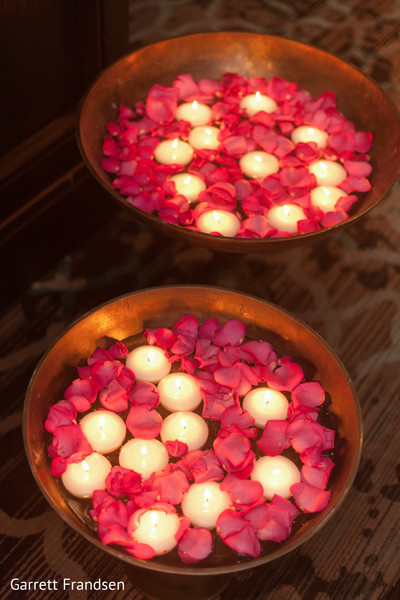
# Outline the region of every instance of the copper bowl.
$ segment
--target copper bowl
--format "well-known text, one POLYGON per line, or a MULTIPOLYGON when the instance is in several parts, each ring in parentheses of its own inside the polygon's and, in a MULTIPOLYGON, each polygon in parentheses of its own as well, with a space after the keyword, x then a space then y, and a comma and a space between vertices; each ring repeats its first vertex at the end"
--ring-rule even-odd
POLYGON ((181 598, 175 586, 190 585, 194 598, 214 597, 200 594, 206 587, 215 592, 219 581, 225 583, 228 575, 238 571, 263 565, 286 554, 314 536, 338 510, 351 486, 359 464, 362 440, 362 423, 360 406, 348 374, 339 359, 318 334, 288 313, 269 303, 251 296, 217 288, 201 286, 180 286, 155 288, 120 297, 91 311, 77 321, 59 338, 37 366, 28 388, 25 401, 23 423, 25 447, 33 474, 43 494, 55 511, 74 529, 97 547, 119 559, 135 570, 135 581, 156 587, 149 596, 165 598, 157 589, 157 584, 166 585, 175 590, 173 599, 181 598), (246 324, 248 338, 269 340, 279 354, 288 354, 301 364, 308 380, 314 379, 320 381, 330 398, 328 416, 332 427, 336 429, 335 467, 331 475, 329 486, 332 492, 331 501, 325 510, 303 520, 290 538, 281 544, 265 543, 260 557, 255 559, 239 555, 229 549, 219 540, 213 553, 205 561, 194 566, 185 566, 174 552, 146 561, 139 561, 116 547, 106 547, 100 542, 87 511, 79 509, 79 502, 69 501, 58 480, 52 478, 47 451, 49 438, 43 424, 51 404, 63 397, 63 391, 76 376, 76 366, 109 338, 125 339, 133 335, 141 334, 146 327, 170 326, 184 314, 193 314, 201 321, 213 315, 222 323, 229 319, 240 319, 246 324))
POLYGON ((138 219, 166 235, 179 238, 189 243, 227 252, 262 252, 272 250, 282 250, 295 245, 316 241, 343 227, 353 223, 379 203, 393 184, 400 167, 400 122, 396 109, 380 87, 358 70, 336 57, 318 49, 287 39, 261 34, 222 32, 191 35, 172 39, 151 45, 122 58, 102 72, 83 99, 79 110, 77 136, 82 156, 92 174, 109 193, 138 219), (229 238, 206 234, 170 224, 133 206, 111 187, 111 176, 101 168, 102 148, 107 123, 116 119, 119 105, 133 106, 136 101, 144 99, 152 86, 157 83, 170 85, 177 74, 190 73, 196 78, 218 78, 225 72, 235 72, 250 77, 280 77, 297 83, 300 88, 309 90, 314 97, 325 91, 333 91, 336 95, 338 108, 355 124, 358 130, 373 132, 374 139, 370 154, 373 169, 370 179, 373 188, 367 193, 359 194, 359 199, 352 208, 349 219, 339 224, 311 233, 283 238, 251 239, 229 238))

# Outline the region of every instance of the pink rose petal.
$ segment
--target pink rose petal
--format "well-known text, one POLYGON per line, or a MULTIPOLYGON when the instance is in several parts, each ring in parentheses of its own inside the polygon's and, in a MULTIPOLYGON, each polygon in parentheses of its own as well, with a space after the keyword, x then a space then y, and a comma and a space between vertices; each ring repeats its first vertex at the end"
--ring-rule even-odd
POLYGON ((299 482, 291 486, 290 490, 297 505, 303 512, 310 513, 322 511, 328 504, 331 496, 331 492, 313 486, 306 482, 299 482))
POLYGON ((206 558, 212 552, 213 542, 212 534, 208 529, 200 528, 192 528, 187 530, 181 539, 178 548, 178 552, 181 559, 185 564, 194 564, 206 558))
POLYGON ((126 421, 126 425, 128 429, 134 437, 142 439, 154 439, 159 435, 163 421, 161 416, 155 409, 150 409, 145 405, 132 405, 128 414, 126 421))
POLYGON ((217 532, 226 545, 240 554, 256 557, 260 555, 261 549, 260 544, 249 522, 244 519, 234 509, 227 509, 220 514, 217 521, 217 532))

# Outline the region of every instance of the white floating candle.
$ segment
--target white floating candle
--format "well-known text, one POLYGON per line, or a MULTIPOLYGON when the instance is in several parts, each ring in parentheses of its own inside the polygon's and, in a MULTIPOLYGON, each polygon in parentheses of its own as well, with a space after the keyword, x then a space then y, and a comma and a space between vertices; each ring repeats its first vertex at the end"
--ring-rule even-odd
POLYGON ((329 134, 321 129, 311 126, 307 125, 303 125, 294 129, 292 132, 291 137, 292 140, 296 145, 301 142, 305 143, 312 142, 316 143, 321 149, 326 147, 329 134))
POLYGON ((197 201, 200 193, 206 189, 206 185, 203 179, 195 175, 187 173, 180 173, 170 177, 170 180, 174 182, 176 191, 176 193, 185 196, 189 203, 197 201))
POLYGON ((271 419, 286 419, 289 403, 285 396, 279 391, 264 387, 252 389, 243 399, 243 409, 248 411, 255 420, 255 425, 258 427, 264 427, 267 421, 271 419))
POLYGON ((234 214, 228 211, 217 209, 219 210, 213 210, 202 213, 197 220, 197 228, 204 233, 219 233, 226 237, 234 237, 240 228, 240 221, 234 214))
POLYGON ((114 412, 107 410, 98 410, 87 414, 80 420, 80 425, 84 434, 94 451, 103 454, 114 451, 123 443, 126 435, 126 427, 122 418, 114 412))
POLYGON ((94 452, 80 462, 68 464, 66 470, 61 477, 63 484, 68 491, 73 495, 80 498, 87 498, 92 496, 94 491, 105 489, 105 481, 112 467, 110 461, 101 454, 94 452))
POLYGON ((245 175, 251 178, 264 178, 279 171, 279 161, 274 155, 261 151, 253 151, 243 155, 239 161, 240 168, 245 175))
POLYGON ((335 206, 338 200, 342 197, 346 196, 346 193, 341 189, 337 187, 333 186, 317 186, 310 191, 310 195, 312 204, 320 208, 324 213, 336 210, 335 209, 335 206))
POLYGON ((177 138, 173 140, 164 140, 157 146, 154 152, 154 157, 156 161, 162 164, 175 164, 186 165, 193 159, 193 149, 191 145, 177 138))
POLYGON ((152 383, 157 383, 170 372, 172 366, 165 355, 164 350, 155 346, 140 346, 131 351, 126 359, 126 366, 132 370, 135 375, 137 381, 146 381, 152 383))
POLYGON ((293 233, 297 233, 298 229, 297 227, 298 221, 306 218, 305 214, 302 208, 293 204, 287 204, 283 205, 276 205, 269 210, 267 214, 267 218, 271 225, 279 231, 293 233))
POLYGON ((156 554, 159 555, 169 552, 177 545, 176 535, 178 531, 180 523, 179 515, 172 513, 167 513, 161 510, 149 509, 140 516, 138 526, 130 533, 136 542, 146 544, 152 547, 156 554))
POLYGON ((143 479, 148 479, 153 472, 159 471, 166 467, 169 461, 169 456, 167 450, 161 442, 155 439, 147 440, 136 438, 127 442, 122 448, 119 455, 119 462, 120 466, 130 469, 142 475, 143 479))
POLYGON ((193 128, 190 133, 188 139, 189 143, 193 148, 198 149, 216 149, 220 146, 220 142, 218 138, 219 133, 219 129, 215 127, 209 126, 199 126, 193 128))
POLYGON ((184 120, 188 122, 193 126, 198 126, 207 125, 211 121, 212 117, 212 111, 210 107, 202 103, 198 103, 196 100, 191 103, 184 103, 179 105, 176 112, 175 116, 176 120, 184 120))
POLYGON ((267 113, 271 113, 277 108, 277 104, 272 98, 257 91, 255 94, 246 95, 242 99, 240 103, 240 107, 246 110, 248 116, 252 116, 258 112, 263 111, 267 113))
POLYGON ((203 527, 209 529, 215 528, 218 517, 222 512, 231 506, 231 501, 228 493, 220 489, 220 485, 216 482, 206 482, 204 483, 192 484, 188 491, 184 495, 182 503, 182 510, 184 515, 189 518, 194 526, 199 527, 203 527))
POLYGON ((317 160, 309 165, 309 172, 315 175, 318 185, 332 186, 336 186, 343 182, 347 175, 346 171, 342 165, 334 161, 324 160, 317 160))
POLYGON ((190 411, 195 409, 201 403, 202 399, 201 391, 196 379, 189 374, 185 373, 172 373, 161 380, 158 385, 159 399, 162 406, 171 412, 182 411, 190 411))
POLYGON ((298 468, 292 461, 285 457, 281 456, 273 456, 275 457, 264 456, 256 461, 250 476, 252 480, 260 482, 263 487, 263 496, 271 500, 275 493, 287 499, 291 496, 290 487, 294 484, 300 482, 300 473, 298 468))
POLYGON ((189 451, 200 449, 203 447, 207 440, 209 432, 208 427, 204 419, 199 415, 195 413, 187 411, 179 411, 169 415, 164 421, 160 433, 162 442, 173 441, 177 440, 186 443, 189 451))

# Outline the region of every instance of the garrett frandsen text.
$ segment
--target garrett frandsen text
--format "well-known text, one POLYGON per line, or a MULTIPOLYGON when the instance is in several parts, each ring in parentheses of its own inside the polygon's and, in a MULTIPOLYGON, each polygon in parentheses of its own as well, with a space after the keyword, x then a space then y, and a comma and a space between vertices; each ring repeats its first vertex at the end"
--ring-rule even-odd
POLYGON ((100 579, 93 581, 85 581, 73 580, 70 578, 64 578, 60 581, 56 580, 34 581, 35 580, 22 580, 18 578, 13 578, 10 583, 11 590, 22 590, 26 591, 31 590, 47 590, 51 591, 60 590, 68 591, 73 590, 78 591, 101 590, 105 591, 112 590, 125 590, 125 583, 122 581, 104 581, 100 579))

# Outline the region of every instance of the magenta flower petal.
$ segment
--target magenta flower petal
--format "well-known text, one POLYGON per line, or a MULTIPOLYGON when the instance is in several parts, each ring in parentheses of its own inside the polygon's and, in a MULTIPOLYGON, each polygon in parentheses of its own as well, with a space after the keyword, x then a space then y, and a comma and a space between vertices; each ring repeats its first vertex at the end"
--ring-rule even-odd
POLYGON ((179 355, 190 354, 195 350, 198 331, 198 321, 193 315, 184 315, 173 327, 173 332, 177 340, 171 348, 171 352, 179 355))
POLYGON ((256 557, 260 555, 261 547, 254 531, 249 522, 244 519, 234 509, 227 509, 219 515, 217 522, 217 532, 226 545, 240 554, 256 557))
POLYGON ((262 340, 258 341, 249 340, 251 341, 246 341, 241 344, 239 349, 240 351, 241 359, 247 362, 253 362, 258 363, 264 365, 268 365, 273 362, 276 361, 277 357, 275 352, 272 347, 269 343, 262 340))
POLYGON ((171 471, 168 468, 163 471, 156 472, 157 474, 153 473, 150 479, 151 490, 156 492, 159 501, 169 503, 173 505, 176 505, 182 502, 184 493, 188 491, 190 485, 184 473, 180 470, 171 471))
POLYGON ((99 391, 106 388, 111 381, 117 376, 119 368, 122 365, 117 361, 106 359, 102 360, 97 360, 92 364, 91 375, 92 379, 97 383, 99 391))
POLYGON ((98 390, 98 385, 91 379, 75 379, 72 383, 65 391, 64 396, 75 408, 79 412, 84 412, 90 409, 96 399, 98 390))
POLYGON ((325 399, 325 392, 319 382, 302 382, 292 391, 291 396, 292 402, 294 407, 297 407, 298 405, 302 405, 310 407, 315 407, 320 406, 324 403, 325 399))
POLYGON ((251 505, 256 503, 263 495, 263 489, 261 484, 257 481, 239 479, 232 474, 228 474, 224 479, 220 485, 220 489, 229 493, 234 504, 239 506, 244 505, 251 505))
POLYGON ((80 425, 78 424, 72 424, 70 425, 60 425, 54 430, 52 442, 48 449, 50 456, 54 458, 57 457, 62 457, 68 460, 66 462, 79 462, 92 452, 92 448, 84 435, 80 425))
POLYGON ((274 456, 279 455, 282 451, 290 446, 290 442, 287 436, 288 422, 285 420, 268 420, 265 426, 260 439, 256 442, 262 452, 268 456, 274 456))
POLYGON ((212 317, 205 320, 200 327, 198 331, 198 335, 199 339, 202 339, 211 341, 212 338, 219 324, 217 319, 212 317))
POLYGON ((300 472, 302 481, 306 482, 313 486, 321 489, 325 489, 327 485, 331 471, 334 466, 333 461, 327 456, 323 456, 322 458, 324 462, 324 468, 317 468, 303 465, 300 472))
POLYGON ((105 408, 114 412, 122 412, 128 409, 128 403, 127 390, 121 384, 117 379, 113 379, 106 388, 101 391, 99 396, 99 400, 102 405, 105 408))
POLYGON ((131 401, 133 405, 145 405, 149 408, 155 408, 159 403, 159 394, 157 388, 154 384, 148 382, 142 381, 134 384, 132 388, 129 390, 128 395, 129 400, 131 401))
POLYGON ((146 405, 132 405, 128 414, 126 421, 126 426, 133 436, 142 439, 154 439, 159 435, 163 421, 162 417, 156 410, 152 409, 149 410, 146 405))
POLYGON ((109 493, 116 497, 130 496, 141 492, 143 488, 143 481, 141 475, 130 469, 118 466, 113 466, 106 479, 106 488, 109 493))
POLYGON ((162 85, 155 85, 150 91, 147 96, 146 105, 146 113, 149 118, 159 123, 167 122, 173 119, 175 115, 179 93, 178 89, 162 85))
POLYGON ((152 547, 146 544, 139 543, 141 544, 136 543, 131 546, 127 546, 125 550, 139 560, 149 560, 155 556, 155 552, 152 547))
POLYGON ((178 552, 181 559, 185 564, 194 564, 206 558, 212 552, 213 542, 212 534, 208 529, 200 528, 189 528, 181 539, 178 548, 178 552))
POLYGON ((347 219, 347 214, 343 212, 328 212, 330 213, 325 213, 323 217, 320 222, 323 227, 330 227, 342 222, 343 221, 347 219))
POLYGON ((221 326, 217 328, 214 334, 213 339, 213 343, 218 346, 234 345, 238 345, 242 343, 245 337, 246 333, 246 327, 244 323, 240 321, 234 320, 229 320, 221 326))
POLYGON ((253 427, 254 423, 254 418, 247 412, 249 411, 243 410, 240 406, 234 405, 233 406, 226 408, 221 415, 221 428, 225 428, 232 425, 236 425, 246 437, 256 437, 257 433, 257 429, 253 427))
POLYGON ((51 464, 51 474, 55 477, 60 477, 65 471, 67 467, 67 462, 65 458, 56 456, 52 459, 51 464))
POLYGON ((290 362, 286 362, 279 365, 273 372, 267 368, 263 370, 264 379, 270 387, 279 391, 293 391, 302 381, 304 377, 301 367, 296 363, 290 362))
MULTIPOLYGON (((214 441, 213 446, 215 454, 226 471, 234 474, 241 479, 245 479, 250 475, 255 459, 255 455, 251 448, 251 444, 248 438, 240 433, 234 432, 230 432, 224 437, 217 437, 214 441)), ((220 430, 219 435, 225 430, 220 430)))
POLYGON ((199 450, 188 452, 182 459, 184 466, 188 469, 196 483, 200 483, 210 481, 218 481, 222 479, 224 475, 220 462, 212 450, 199 450))
POLYGON ((306 418, 302 419, 297 419, 289 424, 287 430, 287 435, 290 440, 291 444, 295 451, 301 453, 308 449, 316 446, 320 447, 322 446, 323 438, 317 428, 316 423, 306 418))
POLYGON ((269 504, 264 503, 250 510, 243 518, 250 523, 258 538, 262 540, 268 540, 276 542, 280 542, 286 539, 290 536, 292 527, 292 520, 288 511, 283 508, 269 504))
POLYGON ((144 332, 149 345, 156 345, 163 349, 167 349, 171 347, 175 342, 175 337, 173 333, 170 329, 164 328, 153 329, 147 328, 144 332))
POLYGON ((276 506, 285 510, 289 513, 292 521, 300 514, 300 512, 295 505, 289 500, 275 493, 271 501, 271 505, 276 506))
POLYGON ((49 410, 47 418, 45 422, 45 428, 48 432, 53 433, 58 426, 63 425, 71 425, 75 420, 77 413, 75 406, 71 402, 64 400, 62 400, 51 406, 49 410))
POLYGON ((291 486, 290 490, 297 505, 303 512, 310 513, 322 511, 328 504, 331 496, 331 492, 313 486, 306 482, 299 482, 291 486))
POLYGON ((177 440, 171 441, 169 440, 165 442, 165 446, 170 456, 176 457, 180 457, 187 453, 188 449, 188 445, 184 442, 177 440))

